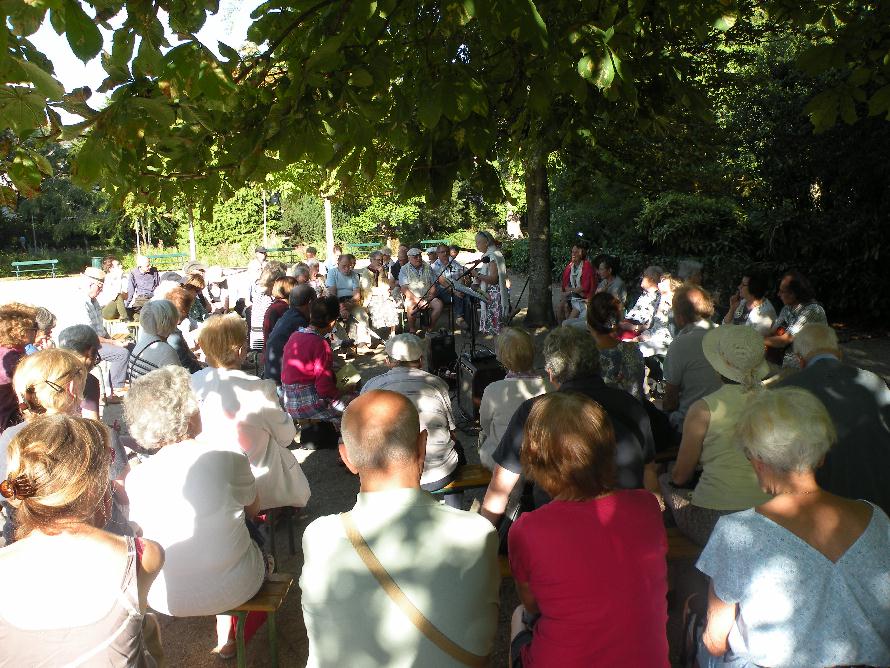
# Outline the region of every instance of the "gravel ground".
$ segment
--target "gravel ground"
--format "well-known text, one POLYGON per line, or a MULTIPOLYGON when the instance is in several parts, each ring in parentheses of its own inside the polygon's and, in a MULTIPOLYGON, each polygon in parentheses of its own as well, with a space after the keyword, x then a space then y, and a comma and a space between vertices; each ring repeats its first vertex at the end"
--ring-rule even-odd
MULTIPOLYGON (((358 479, 337 463, 337 453, 331 450, 311 452, 296 450, 312 489, 312 496, 308 505, 295 521, 297 547, 295 555, 289 553, 286 529, 278 527, 278 571, 299 575, 302 565, 300 541, 304 527, 315 518, 352 508, 358 488, 358 479)), ((169 666, 217 666, 225 663, 210 652, 215 643, 215 621, 213 617, 175 618, 160 616, 163 642, 169 666)), ((14 300, 30 303, 45 303, 48 290, 54 297, 48 305, 58 315, 61 327, 73 320, 77 279, 69 278, 0 281, 0 304, 14 300)), ((307 658, 307 640, 301 612, 299 588, 295 585, 279 613, 278 620, 280 661, 283 666, 304 666, 307 658)), ((854 340, 844 345, 845 354, 851 362, 874 371, 890 380, 890 337, 854 340)), ((675 590, 670 599, 669 635, 675 648, 679 631, 680 608, 687 594, 700 586, 691 562, 670 564, 670 578, 675 590)), ((511 580, 502 581, 500 620, 492 666, 507 665, 507 648, 510 616, 518 601, 511 580)), ((248 666, 270 666, 266 629, 262 628, 248 647, 248 666)), ((360 357, 356 363, 364 380, 384 371, 382 347, 373 354, 360 357)), ((459 420, 459 437, 472 464, 479 460, 475 452, 476 432, 466 420, 459 420)), ((108 406, 102 419, 110 425, 116 419, 123 421, 120 406, 108 406)), ((465 509, 475 501, 481 501, 482 491, 465 494, 465 509)), ((458 354, 469 344, 460 334, 455 340, 458 354)), ((480 337, 477 342, 493 349, 495 344, 491 337, 480 337)), ((548 330, 541 328, 534 331, 536 339, 541 340, 548 330)), ((524 277, 514 277, 514 286, 521 287, 524 277)), ((676 649, 671 658, 676 660, 676 649)), ((521 323, 521 313, 516 324, 521 323)))

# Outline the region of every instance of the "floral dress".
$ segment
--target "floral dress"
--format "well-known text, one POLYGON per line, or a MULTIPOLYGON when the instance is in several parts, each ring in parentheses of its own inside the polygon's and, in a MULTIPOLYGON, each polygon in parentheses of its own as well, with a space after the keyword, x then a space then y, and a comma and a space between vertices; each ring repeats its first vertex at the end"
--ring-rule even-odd
POLYGON ((639 400, 644 400, 645 396, 643 386, 645 374, 645 368, 643 355, 636 343, 620 341, 616 347, 599 350, 600 356, 601 374, 606 384, 626 391, 639 400))

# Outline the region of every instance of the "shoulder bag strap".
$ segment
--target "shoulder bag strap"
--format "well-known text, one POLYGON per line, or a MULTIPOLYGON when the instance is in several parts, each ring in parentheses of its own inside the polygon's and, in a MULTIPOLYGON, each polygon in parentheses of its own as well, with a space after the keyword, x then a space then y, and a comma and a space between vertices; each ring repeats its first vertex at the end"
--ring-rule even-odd
POLYGON ((379 561, 364 539, 354 522, 349 512, 339 515, 345 531, 352 545, 368 569, 386 593, 420 632, 444 652, 462 664, 476 668, 483 668, 489 665, 489 656, 480 656, 469 652, 452 641, 427 619, 423 614, 407 597, 379 561))

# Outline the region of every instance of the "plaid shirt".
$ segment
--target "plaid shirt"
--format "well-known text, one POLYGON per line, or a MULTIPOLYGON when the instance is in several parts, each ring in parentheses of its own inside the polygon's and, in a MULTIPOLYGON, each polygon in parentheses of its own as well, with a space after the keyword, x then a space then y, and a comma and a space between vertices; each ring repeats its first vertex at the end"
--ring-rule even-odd
POLYGON ((87 320, 85 324, 89 324, 100 338, 110 338, 106 330, 103 323, 102 310, 97 299, 88 297, 85 302, 84 306, 87 320))

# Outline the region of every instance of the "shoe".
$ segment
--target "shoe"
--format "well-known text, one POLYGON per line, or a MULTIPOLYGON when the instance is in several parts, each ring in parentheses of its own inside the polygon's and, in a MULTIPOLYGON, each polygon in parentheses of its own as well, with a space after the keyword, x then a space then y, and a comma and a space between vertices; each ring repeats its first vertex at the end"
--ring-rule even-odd
POLYGON ((237 644, 235 640, 230 640, 223 645, 214 649, 214 650, 218 655, 220 659, 227 660, 231 660, 237 656, 237 644))

